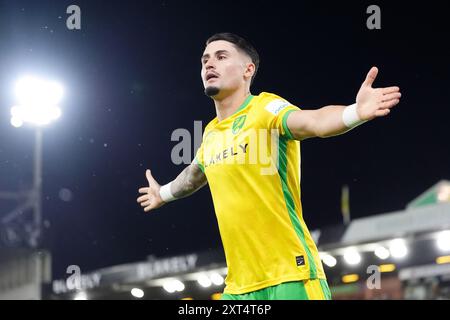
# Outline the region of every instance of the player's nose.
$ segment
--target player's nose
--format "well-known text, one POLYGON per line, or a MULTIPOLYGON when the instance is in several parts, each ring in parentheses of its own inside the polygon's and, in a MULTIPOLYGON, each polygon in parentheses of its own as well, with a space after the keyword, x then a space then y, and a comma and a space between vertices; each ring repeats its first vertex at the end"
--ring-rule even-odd
POLYGON ((206 71, 213 69, 215 69, 214 59, 212 57, 211 59, 207 59, 209 60, 205 63, 205 67, 206 71))

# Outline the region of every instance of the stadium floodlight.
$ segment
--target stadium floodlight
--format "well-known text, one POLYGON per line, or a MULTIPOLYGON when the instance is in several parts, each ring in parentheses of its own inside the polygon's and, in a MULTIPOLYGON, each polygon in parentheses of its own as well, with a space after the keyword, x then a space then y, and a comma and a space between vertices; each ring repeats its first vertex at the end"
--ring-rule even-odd
POLYGON ((450 251, 450 230, 445 230, 447 231, 443 231, 438 234, 436 242, 437 245, 440 250, 446 252, 446 251, 450 251))
POLYGON ((169 293, 174 293, 176 291, 172 283, 170 282, 168 282, 163 285, 164 290, 168 292, 169 293))
POLYGON ((335 259, 332 255, 325 253, 320 253, 319 256, 320 254, 321 259, 324 263, 326 265, 329 267, 332 267, 336 266, 337 262, 336 257, 335 259))
POLYGON ((43 133, 41 127, 57 119, 61 116, 61 110, 58 105, 62 100, 64 93, 64 89, 59 83, 32 76, 26 76, 17 81, 15 88, 15 93, 17 101, 16 105, 11 108, 11 117, 10 122, 13 127, 20 127, 25 123, 29 123, 35 125, 35 144, 34 157, 33 188, 30 192, 25 204, 15 209, 2 219, 3 222, 12 220, 21 215, 23 211, 29 208, 33 209, 33 217, 34 221, 32 227, 27 232, 29 237, 28 242, 33 247, 37 247, 42 237, 42 155, 43 133))
POLYGON ((374 250, 374 254, 379 258, 383 260, 384 260, 390 257, 390 253, 388 249, 387 249, 383 246, 379 246, 374 250))
POLYGON ((205 274, 201 274, 198 278, 197 281, 202 287, 207 288, 211 286, 212 282, 210 278, 206 275, 205 274))
POLYGON ((75 295, 74 300, 87 300, 87 296, 85 292, 79 292, 75 295))
POLYGON ((144 291, 141 289, 137 288, 133 288, 131 291, 132 296, 136 297, 137 298, 143 298, 144 296, 144 291))
POLYGON ((174 287, 176 291, 181 292, 185 289, 185 285, 180 281, 178 280, 174 280, 174 287))
POLYGON ((402 239, 395 239, 390 243, 389 248, 390 254, 395 258, 403 258, 408 254, 408 250, 404 240, 402 239))
POLYGON ((344 259, 348 265, 356 265, 360 263, 361 261, 361 256, 358 251, 354 248, 350 248, 348 249, 347 249, 344 255, 344 259))
POLYGON ((181 292, 185 289, 185 285, 179 280, 175 279, 176 280, 170 280, 165 283, 164 283, 163 287, 167 292, 172 293, 177 292, 175 291, 181 292))
POLYGON ((62 85, 52 81, 45 80, 35 77, 27 76, 19 80, 15 87, 15 93, 18 101, 18 105, 11 108, 11 124, 16 127, 20 127, 23 123, 27 122, 39 126, 45 125, 57 119, 61 116, 61 111, 58 105, 61 101, 64 91, 62 85))
POLYGON ((220 274, 216 273, 212 273, 210 277, 211 280, 214 285, 219 286, 223 284, 224 283, 224 279, 220 274))

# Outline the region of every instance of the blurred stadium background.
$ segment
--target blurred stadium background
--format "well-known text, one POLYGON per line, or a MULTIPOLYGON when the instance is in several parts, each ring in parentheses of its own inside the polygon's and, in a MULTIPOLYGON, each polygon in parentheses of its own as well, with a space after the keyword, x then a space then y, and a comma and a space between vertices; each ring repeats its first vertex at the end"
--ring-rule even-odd
MULTIPOLYGON (((344 186, 342 194, 343 224, 312 231, 320 252, 334 299, 450 299, 450 181, 442 180, 406 205, 403 211, 381 213, 377 215, 353 220, 349 219, 348 204, 348 191, 344 186)), ((224 286, 224 281, 227 271, 223 253, 220 249, 162 258, 150 256, 143 260, 121 265, 115 265, 78 274, 76 268, 69 270, 66 278, 56 279, 51 276, 51 252, 26 248, 8 248, 3 238, 0 256, 0 299, 188 299, 219 299, 224 286)))

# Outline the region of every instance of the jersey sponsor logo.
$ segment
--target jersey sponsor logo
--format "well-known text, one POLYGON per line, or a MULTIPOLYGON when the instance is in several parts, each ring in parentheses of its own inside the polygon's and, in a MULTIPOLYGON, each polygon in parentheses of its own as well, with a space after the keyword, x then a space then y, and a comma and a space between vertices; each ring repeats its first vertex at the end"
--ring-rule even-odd
POLYGON ((235 120, 232 125, 232 132, 233 134, 237 134, 242 128, 243 127, 247 116, 246 115, 242 115, 235 120))
POLYGON ((271 113, 276 116, 277 115, 284 109, 291 104, 285 100, 280 99, 276 99, 267 104, 268 105, 264 108, 271 113))
POLYGON ((214 156, 211 156, 209 161, 210 162, 206 164, 206 167, 208 167, 211 165, 217 164, 222 162, 229 157, 234 157, 240 154, 246 154, 248 150, 248 143, 244 143, 246 144, 239 144, 237 148, 235 147, 226 148, 226 149, 218 153, 214 156))
POLYGON ((253 128, 250 126, 241 131, 238 135, 233 135, 230 127, 226 130, 205 133, 205 137, 202 146, 201 163, 206 170, 209 166, 218 164, 231 165, 258 165, 260 168, 261 175, 272 175, 277 174, 279 167, 279 129, 253 128))

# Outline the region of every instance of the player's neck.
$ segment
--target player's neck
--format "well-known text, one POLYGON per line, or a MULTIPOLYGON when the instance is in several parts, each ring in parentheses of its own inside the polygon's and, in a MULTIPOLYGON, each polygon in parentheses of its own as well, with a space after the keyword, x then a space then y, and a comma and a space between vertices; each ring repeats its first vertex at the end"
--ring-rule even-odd
POLYGON ((243 103, 250 94, 249 90, 245 89, 246 90, 238 90, 234 92, 234 93, 219 100, 214 100, 216 111, 217 117, 219 122, 225 119, 234 114, 243 103))

